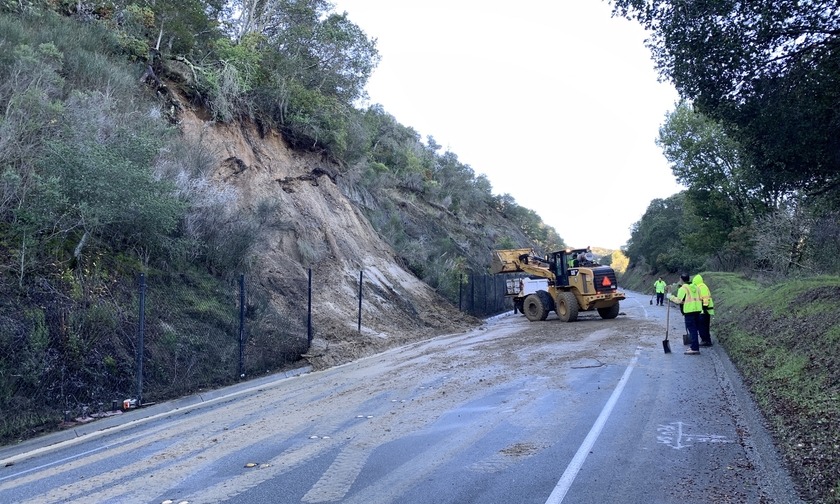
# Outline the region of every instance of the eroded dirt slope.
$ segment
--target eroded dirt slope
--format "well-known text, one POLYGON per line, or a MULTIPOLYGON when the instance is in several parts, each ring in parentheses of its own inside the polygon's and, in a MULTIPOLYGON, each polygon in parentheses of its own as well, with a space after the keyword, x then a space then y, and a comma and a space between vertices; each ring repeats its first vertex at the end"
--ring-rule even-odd
POLYGON ((336 182, 338 171, 319 155, 291 150, 279 134, 271 132, 263 136, 253 124, 219 124, 203 120, 191 110, 185 108, 180 117, 180 126, 185 138, 198 142, 212 153, 218 163, 212 177, 213 183, 236 189, 235 205, 238 216, 263 220, 253 273, 263 287, 272 293, 272 302, 281 304, 300 303, 308 268, 312 267, 315 299, 313 303, 313 322, 316 337, 309 355, 314 365, 320 367, 348 361, 373 351, 437 334, 459 332, 477 324, 476 320, 459 312, 411 273, 400 266, 388 244, 383 241, 362 214, 341 192, 336 182), (358 283, 361 270, 365 287, 362 330, 358 332, 358 283))

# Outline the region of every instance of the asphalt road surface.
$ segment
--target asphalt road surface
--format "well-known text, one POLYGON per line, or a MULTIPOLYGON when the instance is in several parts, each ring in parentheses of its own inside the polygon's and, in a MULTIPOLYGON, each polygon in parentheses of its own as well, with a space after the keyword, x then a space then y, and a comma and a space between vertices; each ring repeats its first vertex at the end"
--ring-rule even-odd
POLYGON ((328 370, 265 378, 227 389, 135 411, 21 445, 0 449, 0 502, 75 503, 536 503, 789 503, 799 501, 758 414, 721 347, 704 348, 699 356, 683 355, 682 322, 678 310, 670 310, 671 354, 663 352, 667 308, 651 305, 649 296, 629 293, 618 319, 602 320, 594 313, 582 313, 577 323, 562 323, 552 314, 546 322, 532 322, 511 313, 488 320, 480 329, 412 344, 328 370))

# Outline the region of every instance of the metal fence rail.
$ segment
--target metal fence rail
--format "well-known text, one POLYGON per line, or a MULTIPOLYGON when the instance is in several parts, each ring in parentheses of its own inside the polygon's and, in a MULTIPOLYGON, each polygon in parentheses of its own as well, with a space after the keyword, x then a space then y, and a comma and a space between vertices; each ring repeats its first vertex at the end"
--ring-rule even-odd
MULTIPOLYGON (((294 364, 308 349, 313 337, 312 312, 312 271, 306 278, 271 278, 271 292, 262 281, 244 276, 202 284, 167 273, 138 274, 135 285, 98 282, 80 284, 74 300, 56 294, 59 290, 45 284, 30 290, 25 300, 0 305, 0 424, 0 444, 27 437, 74 418, 107 414, 116 408, 133 407, 186 395, 204 389, 221 386, 294 364), (284 299, 281 303, 271 301, 279 295, 284 299)), ((512 309, 512 302, 504 297, 506 275, 471 274, 462 276, 457 307, 473 316, 484 317, 512 309)), ((358 277, 346 279, 358 285, 358 325, 360 332, 363 319, 363 298, 372 286, 360 270, 358 277)), ((388 295, 376 289, 376 296, 388 295)))
POLYGON ((283 288, 301 300, 280 305, 271 302, 270 293, 256 285, 250 288, 244 274, 231 281, 219 280, 212 284, 192 285, 168 274, 139 274, 135 285, 98 282, 80 283, 73 299, 58 294, 59 290, 43 282, 29 290, 25 296, 0 305, 0 444, 29 437, 69 420, 107 414, 117 408, 141 406, 145 402, 156 402, 239 381, 245 377, 281 369, 300 359, 312 338, 311 310, 307 303, 312 283, 306 278, 285 279, 283 288))
POLYGON ((485 317, 495 315, 508 310, 513 310, 513 304, 511 299, 505 296, 505 281, 511 278, 518 278, 522 275, 512 275, 500 274, 492 275, 476 273, 462 275, 459 296, 459 308, 463 311, 477 317, 485 317))

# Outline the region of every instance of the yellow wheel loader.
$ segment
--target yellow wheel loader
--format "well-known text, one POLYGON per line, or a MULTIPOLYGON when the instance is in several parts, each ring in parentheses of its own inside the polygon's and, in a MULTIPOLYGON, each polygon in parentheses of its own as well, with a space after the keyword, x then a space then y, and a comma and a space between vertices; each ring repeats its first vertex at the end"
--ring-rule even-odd
POLYGON ((585 249, 567 249, 555 252, 542 257, 535 255, 533 249, 507 249, 494 251, 490 269, 492 274, 511 273, 523 273, 532 278, 546 278, 547 283, 544 289, 531 293, 526 293, 517 289, 508 289, 506 294, 513 297, 514 306, 521 309, 529 321, 545 320, 551 311, 555 311, 558 317, 565 322, 576 321, 579 312, 597 310, 602 319, 612 319, 618 316, 620 310, 619 302, 625 298, 625 293, 618 291, 615 273, 611 267, 598 264, 594 259, 590 249, 585 249))

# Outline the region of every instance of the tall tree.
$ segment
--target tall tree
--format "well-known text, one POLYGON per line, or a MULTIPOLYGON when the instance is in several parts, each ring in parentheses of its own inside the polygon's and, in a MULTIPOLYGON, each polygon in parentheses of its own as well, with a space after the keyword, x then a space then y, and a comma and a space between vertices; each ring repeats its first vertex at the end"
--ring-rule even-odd
POLYGON ((749 173, 744 169, 747 161, 743 159, 740 145, 728 135, 718 123, 705 115, 695 111, 691 105, 685 102, 680 102, 673 111, 667 114, 665 122, 660 129, 657 143, 668 161, 677 180, 687 187, 721 193, 730 200, 735 209, 742 214, 757 211, 757 202, 752 199, 759 188, 774 194, 772 188, 760 188, 761 181, 749 179, 749 173))
POLYGON ((694 257, 693 251, 687 251, 682 241, 682 233, 688 227, 684 225, 685 217, 685 193, 678 193, 666 199, 654 199, 649 205, 646 211, 638 222, 634 223, 631 229, 631 236, 625 248, 625 253, 629 258, 631 265, 646 264, 654 271, 669 271, 674 272, 698 262, 694 257))
POLYGON ((154 46, 157 50, 179 55, 189 55, 196 51, 200 54, 202 50, 206 50, 207 46, 220 35, 220 20, 225 4, 224 0, 168 0, 166 1, 150 1, 151 7, 155 14, 155 25, 156 33, 151 34, 156 37, 154 46))
POLYGON ((364 96, 364 89, 367 81, 380 59, 376 46, 376 40, 368 38, 360 28, 349 20, 346 13, 339 14, 332 12, 333 5, 326 0, 254 0, 234 2, 241 11, 234 28, 239 39, 250 33, 264 35, 276 53, 276 58, 273 62, 284 76, 292 78, 306 87, 349 103, 364 96))
POLYGON ((755 216, 761 216, 778 204, 782 195, 771 182, 753 177, 740 145, 725 132, 719 123, 694 110, 688 103, 681 102, 667 117, 660 131, 657 143, 670 163, 674 174, 678 181, 687 187, 685 196, 693 210, 694 224, 685 235, 699 254, 710 254, 722 248, 735 228, 749 224, 755 216))
POLYGON ((661 75, 672 81, 682 96, 693 101, 700 111, 719 121, 742 146, 753 171, 786 190, 803 189, 811 195, 827 195, 840 193, 840 110, 836 106, 840 92, 840 8, 835 0, 756 0, 748 2, 713 0, 689 2, 673 0, 613 0, 615 14, 639 20, 652 34, 648 42, 661 75))

